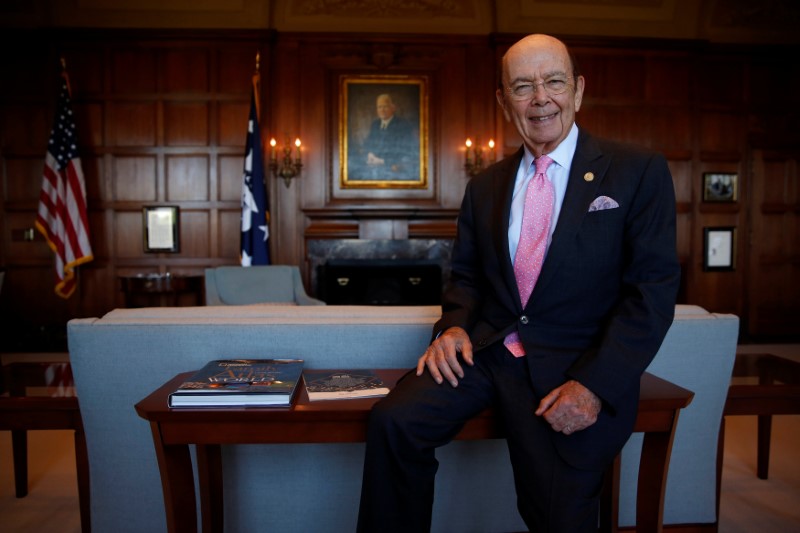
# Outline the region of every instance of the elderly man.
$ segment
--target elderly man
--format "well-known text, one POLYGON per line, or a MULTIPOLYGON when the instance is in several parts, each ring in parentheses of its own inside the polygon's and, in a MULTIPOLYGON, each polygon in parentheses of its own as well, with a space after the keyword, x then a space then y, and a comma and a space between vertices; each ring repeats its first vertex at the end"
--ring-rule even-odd
POLYGON ((377 179, 414 179, 419 150, 415 145, 416 139, 412 125, 408 120, 396 115, 396 106, 389 94, 382 94, 377 97, 376 104, 377 118, 372 122, 370 130, 364 144, 367 154, 366 163, 371 172, 377 179))
POLYGON ((513 45, 503 57, 502 84, 496 96, 507 120, 513 122, 525 143, 516 154, 492 166, 469 182, 459 215, 450 282, 443 297, 443 315, 434 327, 432 343, 420 358, 415 372, 411 372, 371 411, 359 521, 359 531, 427 531, 430 527, 436 467, 435 449, 449 442, 468 419, 491 405, 501 414, 514 473, 518 508, 531 532, 596 532, 602 474, 630 436, 636 416, 640 376, 656 354, 672 320, 680 275, 676 247, 674 188, 665 159, 658 154, 594 138, 575 124, 586 85, 564 43, 547 35, 529 35, 513 45))

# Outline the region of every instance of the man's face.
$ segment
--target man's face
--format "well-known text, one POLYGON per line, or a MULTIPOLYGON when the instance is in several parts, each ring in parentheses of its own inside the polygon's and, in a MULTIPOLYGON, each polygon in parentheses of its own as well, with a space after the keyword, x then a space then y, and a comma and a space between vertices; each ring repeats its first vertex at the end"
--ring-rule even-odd
POLYGON ((390 99, 385 97, 379 97, 377 100, 377 111, 378 117, 382 120, 386 120, 393 116, 394 110, 394 106, 390 99))
POLYGON ((559 41, 546 35, 534 35, 525 38, 511 47, 504 58, 503 69, 503 83, 505 90, 498 89, 496 94, 506 119, 513 122, 526 145, 536 157, 553 151, 568 134, 575 120, 575 114, 580 108, 584 86, 583 76, 573 79, 571 62, 566 47, 559 41), (568 86, 562 94, 547 94, 544 83, 554 79, 568 81, 568 86), (534 89, 529 98, 520 99, 511 97, 507 88, 533 84, 534 89))

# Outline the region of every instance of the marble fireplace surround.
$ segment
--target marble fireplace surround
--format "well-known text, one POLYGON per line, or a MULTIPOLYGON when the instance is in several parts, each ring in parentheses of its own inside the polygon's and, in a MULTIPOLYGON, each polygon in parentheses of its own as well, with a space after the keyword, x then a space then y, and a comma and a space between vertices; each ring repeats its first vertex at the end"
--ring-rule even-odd
POLYGON ((452 239, 433 238, 429 239, 345 239, 311 239, 307 241, 307 258, 310 275, 310 287, 315 295, 321 294, 319 284, 322 269, 327 262, 333 260, 380 260, 380 263, 389 264, 394 260, 405 265, 417 261, 423 264, 438 264, 442 272, 442 287, 449 277, 452 246, 452 239))
POLYGON ((303 208, 307 223, 304 233, 305 255, 308 278, 307 288, 315 295, 320 293, 320 271, 329 260, 370 260, 390 265, 393 261, 405 264, 413 263, 436 264, 441 268, 443 288, 449 278, 451 253, 456 231, 457 210, 411 201, 400 205, 393 202, 381 203, 352 203, 332 205, 322 208, 303 208))

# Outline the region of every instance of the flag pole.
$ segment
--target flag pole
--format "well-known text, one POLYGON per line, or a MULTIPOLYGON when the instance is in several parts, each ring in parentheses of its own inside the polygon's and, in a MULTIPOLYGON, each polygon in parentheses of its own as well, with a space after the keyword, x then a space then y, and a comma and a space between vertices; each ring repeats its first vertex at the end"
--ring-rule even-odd
POLYGON ((71 88, 68 75, 65 58, 62 55, 60 58, 60 63, 62 68, 61 75, 65 81, 67 89, 68 94, 71 98, 71 88))
MULTIPOLYGON (((255 60, 255 70, 252 78, 256 112, 256 116, 258 120, 259 128, 261 123, 260 106, 260 51, 257 48, 255 60)), ((265 212, 266 223, 269 224, 270 220, 270 211, 265 212)), ((267 188, 267 175, 265 172, 263 179, 264 187, 267 188)), ((262 144, 262 155, 264 152, 264 147, 262 144)))
POLYGON ((255 100, 256 114, 260 123, 260 52, 258 49, 256 53, 255 66, 255 70, 252 79, 253 87, 255 96, 255 100))
POLYGON ((240 261, 243 266, 270 264, 269 249, 269 216, 268 197, 266 189, 266 175, 264 171, 264 148, 261 139, 259 96, 260 92, 260 53, 257 49, 255 69, 252 78, 251 99, 246 140, 242 194, 241 247, 240 261))
MULTIPOLYGON (((61 67, 61 74, 60 74, 63 79, 66 86, 67 94, 71 100, 72 95, 71 92, 71 87, 68 73, 65 58, 62 54, 59 59, 61 67)), ((80 282, 80 269, 74 267, 71 271, 74 281, 74 286, 77 287, 80 282)), ((74 289, 70 289, 68 296, 72 296, 71 295, 74 289)), ((57 289, 56 292, 60 296, 64 297, 57 289)))
POLYGON ((55 293, 65 299, 72 295, 78 283, 78 266, 94 259, 90 243, 85 183, 79 156, 75 121, 71 105, 69 81, 66 71, 66 61, 60 57, 62 79, 45 159, 37 215, 34 225, 44 237, 55 256, 56 282, 55 293))

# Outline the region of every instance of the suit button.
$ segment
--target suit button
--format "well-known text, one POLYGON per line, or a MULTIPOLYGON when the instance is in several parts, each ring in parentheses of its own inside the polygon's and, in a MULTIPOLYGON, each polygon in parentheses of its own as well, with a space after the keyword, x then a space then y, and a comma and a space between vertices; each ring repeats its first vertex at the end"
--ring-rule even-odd
POLYGON ((487 342, 485 339, 482 339, 478 341, 478 345, 481 346, 485 346, 487 342))
POLYGON ((529 321, 528 317, 524 315, 523 314, 520 318, 520 322, 527 325, 529 321))

